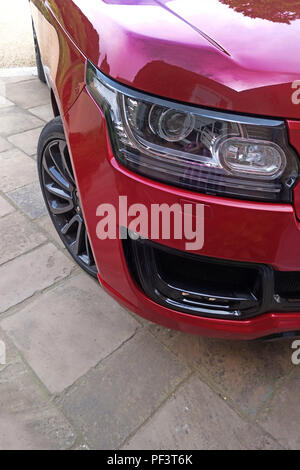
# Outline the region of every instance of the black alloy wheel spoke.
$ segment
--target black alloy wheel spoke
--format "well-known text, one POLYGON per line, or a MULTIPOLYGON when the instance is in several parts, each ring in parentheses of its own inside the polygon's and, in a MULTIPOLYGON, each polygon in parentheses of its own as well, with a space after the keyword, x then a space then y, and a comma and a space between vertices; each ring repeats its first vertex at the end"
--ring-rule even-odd
POLYGON ((76 186, 75 180, 74 176, 69 156, 67 146, 65 142, 60 141, 59 146, 62 163, 65 173, 69 178, 69 179, 73 184, 75 188, 76 186))
POLYGON ((73 210, 74 206, 73 200, 68 203, 61 203, 61 202, 54 199, 51 200, 49 197, 49 206, 51 213, 57 216, 59 215, 63 215, 73 210))
POLYGON ((75 215, 74 215, 68 223, 62 227, 61 231, 63 235, 67 235, 70 231, 74 231, 72 230, 74 226, 74 225, 79 223, 81 220, 80 216, 77 214, 75 215))
POLYGON ((68 180, 64 177, 56 166, 57 165, 52 165, 48 166, 45 158, 43 162, 43 167, 45 171, 46 171, 48 175, 53 181, 54 182, 63 189, 72 193, 73 187, 68 180))
MULTIPOLYGON (((72 194, 58 187, 52 183, 49 183, 45 185, 48 192, 69 202, 73 202, 72 194)), ((72 204, 72 209, 74 206, 74 204, 72 204)))
POLYGON ((68 171, 65 170, 63 162, 63 155, 65 144, 65 143, 61 141, 58 141, 51 144, 50 145, 48 149, 50 159, 52 163, 61 176, 62 178, 68 185, 73 187, 72 181, 68 174, 68 171))
POLYGON ((85 227, 82 219, 80 215, 78 215, 73 217, 73 218, 70 222, 70 228, 77 224, 75 237, 70 246, 73 252, 76 256, 80 256, 82 254, 84 245, 84 237, 85 227))
POLYGON ((78 225, 75 244, 73 246, 74 253, 78 256, 83 252, 85 245, 85 226, 83 222, 82 220, 82 222, 78 224, 78 225))
POLYGON ((61 139, 57 139, 50 142, 44 150, 42 162, 44 193, 57 230, 60 234, 69 250, 78 262, 89 268, 93 273, 97 272, 96 266, 84 220, 82 213, 74 175, 66 142, 61 139))
POLYGON ((93 255, 91 249, 90 243, 88 235, 87 230, 85 230, 85 244, 87 256, 87 262, 90 267, 92 265, 94 261, 93 260, 93 255))

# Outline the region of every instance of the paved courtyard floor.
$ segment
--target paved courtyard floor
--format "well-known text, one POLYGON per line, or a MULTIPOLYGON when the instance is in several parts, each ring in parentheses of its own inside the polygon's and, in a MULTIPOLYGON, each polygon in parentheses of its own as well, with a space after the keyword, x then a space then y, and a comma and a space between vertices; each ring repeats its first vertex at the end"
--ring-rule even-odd
POLYGON ((227 342, 191 336, 168 330, 147 322, 129 313, 104 293, 98 284, 77 267, 67 254, 52 226, 44 206, 37 181, 35 155, 38 136, 46 121, 51 118, 48 89, 35 78, 29 77, 0 78, 0 340, 6 345, 6 364, 0 365, 0 449, 173 449, 257 449, 300 448, 300 366, 293 366, 291 360, 291 341, 272 343, 227 342))

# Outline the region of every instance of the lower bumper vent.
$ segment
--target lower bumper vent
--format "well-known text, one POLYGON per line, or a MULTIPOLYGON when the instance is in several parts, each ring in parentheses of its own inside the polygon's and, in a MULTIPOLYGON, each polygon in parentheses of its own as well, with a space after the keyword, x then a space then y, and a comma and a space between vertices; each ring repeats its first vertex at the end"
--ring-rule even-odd
POLYGON ((129 270, 134 280, 147 296, 159 304, 177 311, 195 315, 236 320, 242 320, 268 312, 300 311, 300 272, 290 272, 286 273, 275 271, 271 266, 261 264, 237 262, 210 258, 169 248, 157 243, 144 239, 133 240, 129 235, 123 242, 124 250, 129 270))

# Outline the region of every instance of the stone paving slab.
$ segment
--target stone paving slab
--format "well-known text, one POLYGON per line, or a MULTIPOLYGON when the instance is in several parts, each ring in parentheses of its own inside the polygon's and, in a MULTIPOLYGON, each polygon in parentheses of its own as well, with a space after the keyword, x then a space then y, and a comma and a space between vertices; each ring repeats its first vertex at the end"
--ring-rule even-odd
POLYGON ((41 217, 36 220, 37 223, 42 230, 50 241, 55 242, 55 243, 61 245, 59 246, 63 246, 63 244, 55 228, 49 215, 48 214, 46 215, 41 217))
POLYGON ((41 191, 39 181, 26 186, 24 186, 11 192, 7 193, 7 196, 24 212, 32 219, 35 219, 47 214, 47 210, 41 191))
POLYGON ((10 142, 9 142, 5 139, 1 137, 0 138, 0 152, 3 152, 11 148, 12 146, 10 142))
POLYGON ((0 187, 0 191, 8 192, 31 183, 37 179, 37 171, 35 162, 29 157, 19 150, 14 148, 5 152, 0 153, 0 166, 1 170, 0 187))
POLYGON ((31 114, 27 113, 23 110, 13 108, 5 108, 2 110, 0 110, 0 136, 4 137, 8 136, 39 127, 43 126, 44 122, 35 116, 31 114))
POLYGON ((176 450, 230 450, 253 449, 261 450, 266 449, 280 449, 278 443, 268 434, 257 427, 244 422, 234 411, 230 409, 224 401, 195 375, 194 375, 173 394, 123 448, 125 450, 141 449, 176 450))
POLYGON ((119 347, 133 335, 140 325, 130 316, 113 300, 107 296, 96 281, 83 274, 80 274, 40 297, 14 315, 2 320, 2 326, 13 339, 32 368, 52 393, 60 393, 88 371, 92 367, 119 347))
POLYGON ((7 83, 5 92, 7 99, 11 101, 15 104, 24 109, 32 108, 40 105, 49 104, 49 92, 46 84, 39 83, 35 80, 28 80, 30 81, 23 82, 21 87, 18 83, 7 83))
POLYGON ((14 106, 14 103, 13 103, 4 97, 2 96, 0 96, 0 109, 2 108, 6 108, 12 106, 14 106))
MULTIPOLYGON (((10 136, 7 140, 12 144, 30 156, 35 155, 37 152, 38 140, 43 127, 38 127, 38 128, 23 132, 22 133, 10 136)), ((1 150, 1 139, 0 141, 0 152, 1 150)))
POLYGON ((0 68, 0 95, 6 96, 6 88, 9 83, 19 83, 22 87, 22 83, 29 80, 33 80, 36 82, 36 86, 44 86, 43 84, 39 84, 37 78, 37 71, 36 67, 31 67, 27 68, 13 68, 13 71, 10 67, 9 69, 5 68, 0 68))
POLYGON ((0 217, 2 217, 9 214, 15 210, 4 198, 0 196, 0 217))
POLYGON ((300 370, 298 366, 293 372, 288 380, 264 411, 259 420, 260 425, 274 436, 286 448, 294 450, 300 450, 300 409, 299 405, 300 389, 300 370))
POLYGON ((96 449, 115 449, 148 418, 156 407, 163 401, 188 374, 188 369, 183 365, 170 353, 147 333, 140 333, 125 344, 106 361, 88 374, 81 383, 65 395, 62 400, 62 406, 66 414, 82 431, 87 437, 89 443, 96 449))
POLYGON ((48 103, 43 105, 32 108, 29 109, 30 113, 47 122, 54 118, 52 107, 50 103, 48 103))
POLYGON ((23 215, 18 212, 16 212, 2 218, 0 222, 0 265, 26 252, 31 250, 47 240, 43 233, 37 231, 34 225, 23 215))
POLYGON ((15 347, 10 343, 0 329, 0 341, 4 341, 6 346, 6 365, 0 367, 0 450, 29 450, 33 449, 38 450, 46 450, 67 449, 71 447, 75 441, 76 435, 71 425, 57 408, 52 404, 42 387, 34 377, 22 360, 15 347))
MULTIPOLYGON (((27 298, 53 284, 59 280, 69 275, 74 265, 64 254, 51 244, 47 244, 21 256, 1 266, 0 267, 0 313, 19 303, 27 298)), ((4 325, 13 320, 4 320, 4 325)))
POLYGON ((172 331, 153 324, 149 328, 155 336, 159 337, 164 344, 191 366, 199 371, 203 377, 219 390, 222 394, 233 401, 240 409, 244 413, 254 418, 267 401, 271 398, 283 378, 287 376, 292 368, 290 340, 270 343, 256 342, 224 341, 190 335, 185 335, 178 332, 172 331))

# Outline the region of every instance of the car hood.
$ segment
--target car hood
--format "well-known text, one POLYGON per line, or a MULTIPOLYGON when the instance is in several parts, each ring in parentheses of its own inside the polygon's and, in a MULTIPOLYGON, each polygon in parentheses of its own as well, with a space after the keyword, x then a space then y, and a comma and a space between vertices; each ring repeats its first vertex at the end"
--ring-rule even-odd
POLYGON ((238 0, 144 0, 72 0, 49 0, 54 13, 83 54, 108 75, 125 84, 150 93, 179 101, 233 111, 296 119, 300 117, 300 105, 293 104, 292 97, 294 90, 291 85, 300 78, 299 41, 300 33, 300 3, 283 0, 274 0, 270 2, 238 0))
MULTIPOLYGON (((280 72, 285 75, 289 73, 294 74, 300 72, 299 48, 300 24, 300 2, 293 2, 289 0, 274 0, 270 1, 254 0, 250 2, 246 0, 209 0, 209 2, 200 0, 155 0, 158 4, 185 22, 220 51, 225 53, 238 65, 247 69, 266 72, 280 72)), ((236 89, 243 89, 241 83, 236 89)))

